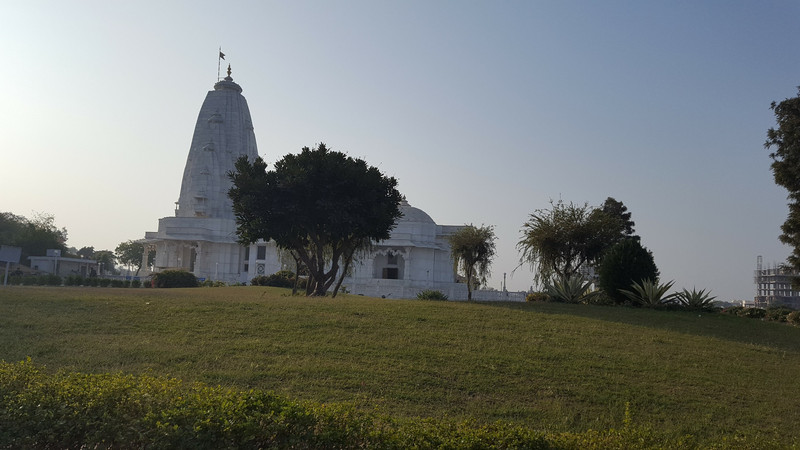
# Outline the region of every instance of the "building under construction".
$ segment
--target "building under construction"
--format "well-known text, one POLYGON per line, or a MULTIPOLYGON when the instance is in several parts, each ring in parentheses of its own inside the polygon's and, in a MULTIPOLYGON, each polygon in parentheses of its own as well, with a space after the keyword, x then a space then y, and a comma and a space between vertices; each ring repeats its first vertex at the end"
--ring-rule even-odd
POLYGON ((794 289, 792 285, 792 280, 800 277, 800 273, 785 266, 775 264, 770 268, 764 268, 762 264, 762 257, 758 255, 757 262, 757 268, 755 272, 754 281, 756 285, 756 295, 754 301, 756 307, 764 308, 772 306, 787 306, 796 309, 800 309, 800 292, 794 289))

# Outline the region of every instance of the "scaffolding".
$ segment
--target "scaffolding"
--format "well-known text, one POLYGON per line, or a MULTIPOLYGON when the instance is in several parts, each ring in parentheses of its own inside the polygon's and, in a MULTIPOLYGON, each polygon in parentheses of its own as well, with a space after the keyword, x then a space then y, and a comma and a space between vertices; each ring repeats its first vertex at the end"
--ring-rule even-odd
POLYGON ((763 261, 762 256, 757 256, 757 266, 754 277, 754 281, 756 285, 756 295, 754 301, 756 307, 765 308, 773 306, 786 306, 800 310, 800 293, 792 287, 793 280, 800 278, 800 272, 793 270, 782 264, 781 265, 773 263, 772 267, 763 267, 763 261))

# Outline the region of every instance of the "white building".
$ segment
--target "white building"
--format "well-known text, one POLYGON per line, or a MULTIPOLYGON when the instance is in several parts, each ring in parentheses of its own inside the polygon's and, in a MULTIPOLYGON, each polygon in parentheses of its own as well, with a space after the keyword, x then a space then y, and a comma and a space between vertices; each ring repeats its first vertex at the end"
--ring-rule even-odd
MULTIPOLYGON (((283 267, 275 244, 261 242, 248 246, 238 245, 232 203, 227 194, 232 184, 227 174, 234 170, 234 163, 242 155, 254 160, 258 154, 253 126, 247 102, 241 94, 242 88, 231 79, 229 65, 227 77, 214 85, 201 106, 190 147, 174 217, 165 217, 159 220, 158 231, 146 233, 144 242, 148 248, 156 251, 154 272, 175 268, 192 272, 199 278, 224 281, 230 283, 247 283, 255 276, 272 274, 283 267)), ((426 213, 404 202, 401 206, 402 216, 389 239, 376 245, 374 251, 354 263, 352 275, 344 280, 344 286, 350 293, 395 298, 409 298, 426 289, 440 290, 452 299, 466 299, 466 286, 456 282, 447 236, 461 227, 437 225, 426 213)))
POLYGON ((192 272, 199 278, 225 281, 229 283, 244 283, 257 274, 269 274, 281 269, 274 245, 265 244, 243 247, 237 243, 236 225, 231 202, 227 194, 231 186, 228 173, 234 170, 234 163, 242 155, 254 160, 258 155, 253 125, 246 99, 241 95, 242 89, 231 77, 229 65, 228 76, 214 85, 214 90, 208 93, 199 112, 183 176, 179 199, 176 203, 175 216, 159 219, 158 231, 146 233, 144 243, 156 252, 154 270, 180 269, 192 272))
POLYGON ((437 225, 429 215, 403 201, 400 208, 403 215, 398 221, 389 238, 376 244, 371 252, 354 263, 352 276, 345 278, 343 284, 350 293, 371 296, 393 298, 413 298, 420 292, 427 289, 439 290, 452 299, 466 299, 467 289, 465 284, 456 282, 457 278, 452 261, 448 237, 462 226, 437 225))

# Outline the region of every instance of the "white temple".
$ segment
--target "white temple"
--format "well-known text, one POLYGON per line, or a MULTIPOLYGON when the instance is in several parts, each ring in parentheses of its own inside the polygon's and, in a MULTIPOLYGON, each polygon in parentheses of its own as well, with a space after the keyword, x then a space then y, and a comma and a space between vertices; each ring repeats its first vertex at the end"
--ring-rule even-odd
POLYGON ((343 284, 350 293, 371 296, 393 298, 413 298, 421 291, 428 289, 440 290, 451 299, 461 299, 467 296, 466 284, 457 283, 447 237, 462 227, 456 226, 437 225, 429 215, 403 201, 400 208, 403 215, 397 222, 389 239, 377 243, 369 254, 354 263, 352 276, 345 278, 343 284))
MULTIPOLYGON (((175 268, 192 272, 199 278, 232 283, 248 283, 254 276, 271 274, 283 268, 275 243, 259 242, 246 247, 237 243, 236 224, 231 201, 227 195, 232 183, 227 174, 234 170, 234 163, 242 155, 254 160, 258 155, 253 125, 246 99, 241 95, 242 89, 232 78, 229 65, 228 76, 214 85, 214 90, 208 93, 199 112, 183 176, 180 194, 173 217, 159 218, 158 231, 146 233, 144 242, 148 250, 156 250, 154 272, 175 268)), ((372 252, 355 262, 351 275, 344 280, 343 287, 353 294, 394 298, 411 298, 424 289, 440 290, 452 299, 466 298, 466 285, 457 282, 447 237, 461 227, 437 225, 427 213, 404 202, 400 207, 403 213, 389 239, 378 243, 372 252)))
POLYGON ((231 201, 227 194, 231 186, 228 173, 234 170, 234 163, 242 155, 254 160, 258 155, 255 135, 247 101, 241 94, 242 88, 231 78, 229 65, 228 76, 214 85, 214 90, 208 93, 199 112, 183 176, 179 199, 176 203, 175 216, 159 219, 158 232, 146 232, 145 243, 156 252, 154 271, 158 272, 167 269, 180 269, 192 272, 199 278, 235 283, 246 282, 257 274, 271 274, 281 269, 274 246, 263 244, 246 247, 237 244, 236 224, 231 201))

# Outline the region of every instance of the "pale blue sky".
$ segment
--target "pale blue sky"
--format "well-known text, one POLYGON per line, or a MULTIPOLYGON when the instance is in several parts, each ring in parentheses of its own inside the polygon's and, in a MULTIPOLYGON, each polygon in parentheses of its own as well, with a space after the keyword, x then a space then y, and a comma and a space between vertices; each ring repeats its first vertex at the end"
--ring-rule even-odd
POLYGON ((221 46, 250 106, 260 153, 268 162, 322 141, 395 175, 406 198, 442 224, 493 224, 499 236, 491 286, 499 288, 505 271, 510 289, 524 289, 532 284, 529 270, 517 270, 519 230, 529 214, 554 199, 598 205, 610 195, 628 206, 643 244, 652 250, 664 280, 675 280, 675 287, 711 289, 721 300, 752 298, 756 256, 763 255, 766 263, 781 262, 789 251, 776 240, 786 213, 785 192, 774 185, 764 144, 766 129, 774 124, 769 102, 794 96, 800 83, 799 2, 494 1, 78 2, 26 2, 0 4, 0 55, 5 66, 0 102, 0 210, 31 217, 34 211, 55 214, 57 225, 68 228, 70 246, 113 249, 118 243, 157 229, 157 219, 172 214, 199 107, 217 77, 217 48, 221 46))

